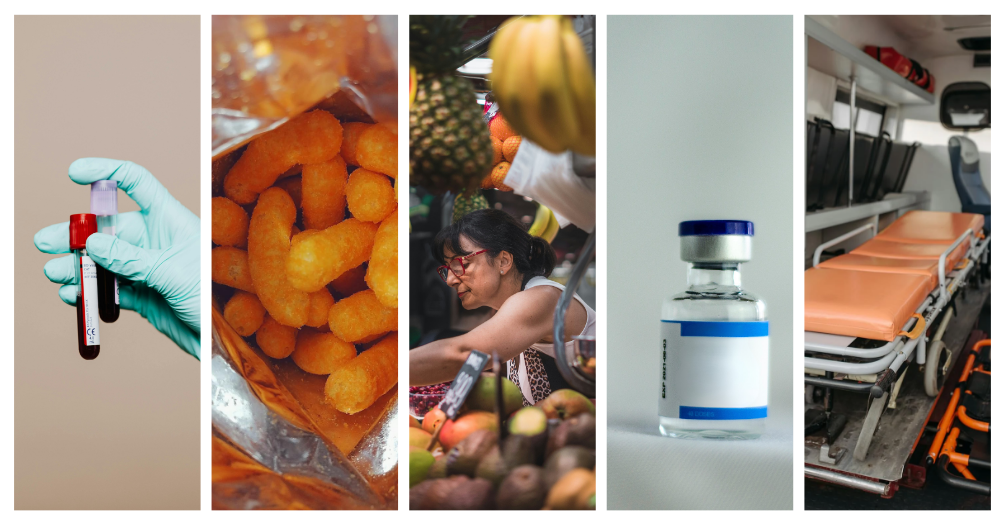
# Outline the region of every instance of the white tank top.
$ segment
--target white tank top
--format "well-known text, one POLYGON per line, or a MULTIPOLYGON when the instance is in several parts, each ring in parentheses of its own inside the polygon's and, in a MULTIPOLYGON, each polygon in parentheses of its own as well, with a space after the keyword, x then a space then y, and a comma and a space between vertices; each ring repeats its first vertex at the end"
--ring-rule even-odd
MULTIPOLYGON (((574 294, 573 298, 583 306, 587 314, 587 320, 579 336, 595 336, 596 318, 596 312, 585 303, 578 294, 574 294)), ((521 352, 518 371, 521 389, 525 399, 533 401, 534 397, 530 387, 531 383, 528 377, 526 368, 521 352)), ((566 286, 541 276, 537 276, 530 279, 526 285, 525 290, 538 286, 551 286, 564 291, 566 286)), ((534 343, 530 348, 554 358, 556 357, 553 343, 534 343)), ((574 342, 570 340, 565 342, 565 348, 567 355, 571 355, 574 350, 574 342)))

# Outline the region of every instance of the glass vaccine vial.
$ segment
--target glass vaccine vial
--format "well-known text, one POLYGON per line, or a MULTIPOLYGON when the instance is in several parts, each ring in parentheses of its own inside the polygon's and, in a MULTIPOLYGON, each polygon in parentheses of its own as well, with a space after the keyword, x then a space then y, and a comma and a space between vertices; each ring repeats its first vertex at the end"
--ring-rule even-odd
POLYGON ((96 216, 92 214, 75 214, 70 216, 69 229, 70 247, 73 252, 75 269, 73 284, 77 285, 77 299, 76 304, 79 354, 86 360, 92 360, 98 356, 100 348, 100 339, 98 317, 97 266, 87 253, 86 241, 89 236, 97 231, 96 216))
POLYGON ((662 377, 659 404, 659 430, 663 436, 683 438, 755 439, 764 431, 768 400, 768 324, 764 302, 741 287, 740 264, 751 260, 753 222, 732 220, 684 221, 679 226, 681 259, 689 263, 686 291, 665 299, 662 306, 660 348, 662 377))
MULTIPOLYGON (((103 180, 92 183, 90 196, 91 212, 96 216, 98 232, 114 236, 116 232, 117 202, 117 181, 103 180)), ((98 265, 97 270, 98 302, 98 308, 100 319, 107 323, 115 322, 118 318, 120 313, 117 275, 98 265)))

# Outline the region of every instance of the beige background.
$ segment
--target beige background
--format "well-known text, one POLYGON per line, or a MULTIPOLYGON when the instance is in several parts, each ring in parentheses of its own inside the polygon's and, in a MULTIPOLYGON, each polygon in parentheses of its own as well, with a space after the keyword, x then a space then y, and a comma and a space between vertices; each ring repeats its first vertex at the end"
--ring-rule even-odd
MULTIPOLYGON (((89 211, 89 187, 76 185, 66 176, 69 163, 80 157, 95 156, 131 160, 150 169, 177 199, 198 215, 200 182, 199 17, 15 17, 15 509, 195 509, 199 507, 199 363, 132 311, 123 311, 117 323, 101 325, 101 355, 94 361, 83 361, 77 351, 75 310, 59 301, 58 287, 43 276, 42 267, 52 256, 40 253, 33 245, 33 234, 47 225, 68 220, 69 214, 89 211)), ((123 192, 119 193, 119 213, 139 209, 123 192)))

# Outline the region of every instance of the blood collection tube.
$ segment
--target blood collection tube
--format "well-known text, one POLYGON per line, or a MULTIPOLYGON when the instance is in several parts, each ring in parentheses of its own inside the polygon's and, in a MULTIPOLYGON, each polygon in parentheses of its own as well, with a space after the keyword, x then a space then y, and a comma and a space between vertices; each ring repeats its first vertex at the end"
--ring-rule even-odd
MULTIPOLYGON (((97 231, 104 234, 116 235, 117 199, 117 181, 103 180, 91 183, 91 213, 97 217, 97 231)), ((97 276, 99 313, 101 320, 107 323, 115 322, 120 314, 118 284, 116 275, 102 267, 97 266, 97 276)))
POLYGON ((89 360, 94 359, 98 356, 100 348, 99 327, 97 311, 98 299, 96 263, 87 255, 86 241, 89 236, 97 231, 97 223, 95 214, 75 214, 70 217, 69 227, 70 247, 73 252, 75 269, 74 276, 74 284, 78 286, 76 306, 77 315, 79 354, 85 359, 89 360))

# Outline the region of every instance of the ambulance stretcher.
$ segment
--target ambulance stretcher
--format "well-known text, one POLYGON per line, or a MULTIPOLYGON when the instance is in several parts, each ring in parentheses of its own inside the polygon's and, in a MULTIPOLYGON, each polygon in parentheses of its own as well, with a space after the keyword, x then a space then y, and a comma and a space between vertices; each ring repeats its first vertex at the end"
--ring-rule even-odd
POLYGON ((874 224, 865 225, 819 246, 814 254, 813 267, 805 272, 805 370, 806 402, 812 408, 806 412, 806 476, 890 496, 890 484, 902 478, 905 463, 920 436, 952 362, 952 352, 941 341, 953 313, 952 300, 988 259, 990 238, 983 235, 984 215, 925 211, 910 211, 850 253, 820 262, 824 250, 874 228, 874 224), (864 416, 846 417, 855 410, 834 410, 835 390, 863 394, 869 406, 864 416), (923 388, 915 382, 904 383, 905 372, 912 361, 924 367, 923 395, 913 395, 923 388), (885 427, 897 429, 878 448, 871 445, 882 417, 885 427))

